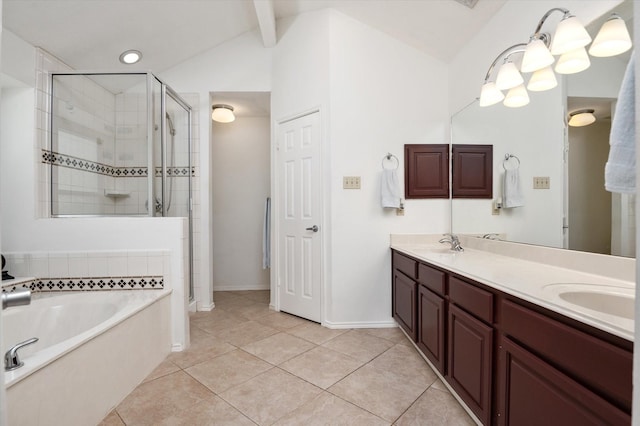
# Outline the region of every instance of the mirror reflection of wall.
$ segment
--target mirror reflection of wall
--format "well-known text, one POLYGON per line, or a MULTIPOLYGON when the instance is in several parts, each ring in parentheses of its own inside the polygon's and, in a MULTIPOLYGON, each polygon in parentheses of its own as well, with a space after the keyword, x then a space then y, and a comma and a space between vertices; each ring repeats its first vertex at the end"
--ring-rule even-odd
MULTIPOLYGON (((494 144, 494 200, 452 200, 452 232, 466 234, 501 234, 511 241, 600 253, 635 257, 635 200, 633 196, 608 193, 604 188, 604 165, 607 161, 612 113, 630 53, 607 58, 591 58, 591 67, 584 72, 560 77, 558 87, 550 91, 535 93, 529 105, 521 108, 507 108, 500 104, 482 109, 476 101, 454 114, 451 122, 452 144, 494 144), (519 171, 525 206, 502 210, 496 216, 494 206, 503 192, 502 184, 504 171, 502 162, 506 153, 517 156, 521 163, 519 171), (583 127, 568 127, 566 123, 570 112, 585 108, 595 109, 596 123, 583 127), (549 177, 550 189, 534 189, 533 177, 549 177)), ((627 28, 632 31, 633 2, 627 1, 615 9, 626 20, 627 28)), ((610 12, 587 27, 590 33, 594 35, 610 12)))

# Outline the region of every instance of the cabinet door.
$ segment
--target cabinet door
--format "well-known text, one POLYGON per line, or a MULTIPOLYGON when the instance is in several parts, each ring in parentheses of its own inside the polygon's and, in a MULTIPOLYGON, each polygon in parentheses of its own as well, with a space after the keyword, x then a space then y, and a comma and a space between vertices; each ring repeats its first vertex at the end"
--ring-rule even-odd
POLYGON ((417 298, 417 283, 397 270, 394 270, 393 287, 393 317, 414 341, 416 341, 417 333, 417 314, 416 310, 417 298))
POLYGON ((443 375, 445 372, 445 300, 439 296, 430 291, 426 286, 419 285, 418 308, 418 338, 417 345, 423 353, 443 375))
POLYGON ((630 416, 612 405, 505 337, 500 337, 498 371, 500 384, 496 417, 498 425, 526 426, 531 425, 561 426, 572 425, 631 425, 630 416))
POLYGON ((405 199, 428 198, 449 198, 449 163, 448 158, 449 146, 445 144, 409 144, 405 146, 405 199))
POLYGON ((490 424, 491 404, 492 356, 493 344, 493 329, 474 317, 460 309, 454 304, 450 304, 448 319, 448 365, 447 380, 478 418, 486 425, 490 424))

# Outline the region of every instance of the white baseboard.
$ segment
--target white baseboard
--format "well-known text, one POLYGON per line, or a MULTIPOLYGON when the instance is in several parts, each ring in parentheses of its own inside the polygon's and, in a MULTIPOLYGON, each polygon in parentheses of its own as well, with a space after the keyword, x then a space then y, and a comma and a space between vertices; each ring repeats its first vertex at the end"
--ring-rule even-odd
POLYGON ((270 290, 270 286, 262 284, 235 284, 237 285, 229 284, 225 285, 213 285, 213 291, 236 291, 257 290, 270 290))
POLYGON ((211 311, 215 308, 215 304, 213 302, 209 304, 205 304, 199 303, 197 305, 197 311, 211 311))
POLYGON ((172 346, 171 351, 174 352, 181 352, 184 350, 184 346, 180 343, 173 343, 172 346))
POLYGON ((189 302, 188 309, 189 312, 196 312, 197 303, 194 299, 193 301, 189 302))
POLYGON ((388 321, 383 321, 361 322, 335 322, 325 321, 321 324, 324 326, 331 329, 337 329, 376 328, 392 328, 397 327, 397 323, 393 320, 388 321))

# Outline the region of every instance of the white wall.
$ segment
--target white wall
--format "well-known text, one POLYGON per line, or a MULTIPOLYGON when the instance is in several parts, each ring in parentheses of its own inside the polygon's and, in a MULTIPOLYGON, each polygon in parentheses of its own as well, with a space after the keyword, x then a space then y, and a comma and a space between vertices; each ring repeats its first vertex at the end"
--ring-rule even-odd
POLYGON ((397 175, 404 181, 404 144, 449 143, 447 86, 449 81, 445 64, 341 13, 333 11, 331 15, 330 42, 330 97, 331 207, 331 245, 330 304, 326 323, 335 327, 391 325, 391 303, 389 234, 404 233, 445 233, 449 227, 449 201, 440 199, 424 200, 406 200, 404 216, 397 216, 394 209, 382 209, 380 205, 380 182, 383 158, 389 151, 401 160, 397 175), (342 176, 361 176, 362 190, 342 190, 342 176))
MULTIPOLYGON (((392 326, 391 307, 389 234, 408 232, 440 233, 448 229, 448 202, 444 200, 411 200, 406 203, 406 216, 401 217, 380 208, 379 191, 382 158, 390 151, 402 161, 404 143, 447 143, 447 132, 446 65, 336 11, 324 10, 301 15, 279 25, 283 30, 274 55, 274 80, 272 94, 272 115, 276 121, 316 108, 320 109, 323 122, 324 198, 325 209, 323 242, 325 250, 324 287, 324 324, 331 327, 359 327, 392 326), (362 188, 358 190, 342 190, 342 177, 346 175, 361 176, 362 188)), ((402 178, 404 170, 401 166, 397 172, 402 178)))
POLYGON ((212 232, 214 237, 212 258, 214 291, 229 290, 269 290, 269 270, 262 268, 262 244, 265 200, 270 195, 270 148, 271 144, 270 117, 238 117, 233 123, 213 123, 211 154, 213 218, 212 232))
POLYGON ((200 252, 201 258, 199 274, 201 278, 195 292, 198 310, 209 310, 213 308, 212 292, 213 288, 213 240, 212 189, 211 114, 210 93, 240 91, 267 92, 271 91, 272 59, 272 49, 264 49, 258 30, 241 35, 158 75, 178 93, 197 93, 199 97, 199 153, 200 163, 198 164, 201 175, 200 188, 200 198, 201 214, 194 226, 198 227, 201 236, 200 244, 193 249, 200 252))

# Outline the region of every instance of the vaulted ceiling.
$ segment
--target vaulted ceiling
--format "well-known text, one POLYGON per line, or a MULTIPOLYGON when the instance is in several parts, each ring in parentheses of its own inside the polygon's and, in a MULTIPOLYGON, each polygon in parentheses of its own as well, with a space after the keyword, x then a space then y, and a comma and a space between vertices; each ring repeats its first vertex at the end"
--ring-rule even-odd
POLYGON ((473 9, 463 5, 468 0, 209 0, 3 0, 3 27, 35 46, 41 47, 61 59, 73 68, 81 70, 120 70, 126 67, 118 62, 119 54, 128 49, 137 49, 143 53, 143 59, 137 66, 141 69, 161 72, 248 31, 269 30, 269 15, 271 21, 330 6, 401 41, 445 62, 449 62, 473 35, 485 25, 507 0, 479 0, 473 9))

